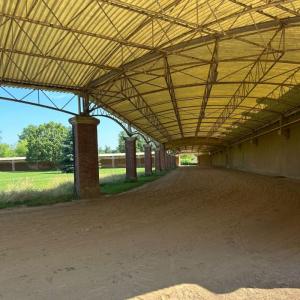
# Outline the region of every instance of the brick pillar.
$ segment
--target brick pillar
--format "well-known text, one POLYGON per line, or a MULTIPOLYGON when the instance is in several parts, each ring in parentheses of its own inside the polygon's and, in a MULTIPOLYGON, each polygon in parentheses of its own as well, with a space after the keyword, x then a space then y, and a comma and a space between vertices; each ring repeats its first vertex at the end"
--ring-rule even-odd
POLYGON ((166 153, 164 145, 160 145, 160 159, 161 171, 165 171, 166 169, 166 153))
POLYGON ((200 166, 201 166, 201 159, 200 155, 197 155, 197 165, 200 166))
POLYGON ((156 149, 155 152, 155 171, 157 172, 161 172, 161 168, 160 155, 160 149, 156 149))
POLYGON ((175 160, 176 159, 175 165, 176 167, 179 166, 180 166, 180 156, 178 156, 180 155, 176 156, 175 160))
POLYGON ((99 123, 98 119, 87 116, 77 116, 69 119, 70 124, 72 124, 73 131, 74 147, 75 187, 76 193, 79 198, 95 198, 100 196, 99 175, 98 155, 97 132, 97 126, 99 123))
POLYGON ((137 165, 136 154, 136 137, 125 137, 125 143, 126 163, 126 179, 129 180, 137 180, 137 173, 136 169, 137 165))
POLYGON ((150 176, 148 175, 152 175, 152 153, 151 145, 149 144, 145 144, 144 147, 144 161, 145 171, 145 175, 150 176))
POLYGON ((173 154, 171 157, 171 163, 172 169, 175 169, 176 167, 176 162, 175 157, 173 154))
POLYGON ((170 168, 170 156, 167 152, 165 158, 166 156, 166 169, 169 170, 170 168))

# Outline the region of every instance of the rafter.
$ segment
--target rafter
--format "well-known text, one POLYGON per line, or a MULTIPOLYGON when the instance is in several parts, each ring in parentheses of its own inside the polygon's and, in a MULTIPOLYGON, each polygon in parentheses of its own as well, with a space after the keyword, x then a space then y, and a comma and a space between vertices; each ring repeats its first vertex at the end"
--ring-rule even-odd
POLYGON ((203 99, 201 105, 198 121, 196 128, 195 135, 196 136, 197 136, 202 122, 204 117, 205 117, 205 112, 206 108, 210 95, 213 85, 216 82, 218 74, 217 70, 218 66, 218 50, 219 44, 218 40, 216 40, 212 55, 210 67, 207 80, 207 85, 206 83, 203 99))
POLYGON ((255 88, 265 77, 275 65, 281 58, 284 54, 285 42, 285 31, 284 26, 274 34, 268 43, 266 47, 261 53, 247 74, 244 80, 240 85, 218 118, 208 135, 210 137, 223 125, 230 116, 255 88), (266 64, 261 62, 261 58, 267 56, 265 57, 271 57, 274 61, 270 64, 266 64), (277 51, 274 51, 274 47, 277 47, 277 51), (253 81, 257 83, 249 83, 249 81, 253 81), (275 40, 279 38, 279 41, 275 40), (271 51, 270 48, 273 48, 271 51))
POLYGON ((46 91, 42 89, 27 89, 23 91, 12 89, 7 86, 0 85, 0 100, 13 102, 30 105, 53 110, 65 113, 72 115, 76 115, 77 113, 76 108, 77 110, 77 96, 73 94, 67 95, 63 98, 60 97, 58 98, 50 94, 46 91))
POLYGON ((292 25, 300 22, 300 16, 293 17, 279 20, 274 20, 256 24, 230 29, 221 33, 214 33, 210 34, 197 38, 186 41, 181 42, 174 45, 163 48, 161 52, 150 52, 141 57, 122 66, 122 71, 112 71, 96 79, 94 79, 84 88, 89 89, 96 88, 102 84, 110 80, 115 80, 119 77, 126 72, 130 71, 156 60, 163 58, 164 55, 169 54, 180 52, 191 48, 210 43, 214 42, 216 38, 220 41, 232 39, 236 37, 255 32, 256 33, 267 31, 275 30, 282 27, 283 25, 287 28, 292 25))
POLYGON ((86 62, 81 60, 77 60, 55 56, 48 55, 46 54, 41 54, 32 52, 28 52, 23 50, 12 49, 8 48, 1 48, 0 46, 0 51, 1 53, 14 54, 19 54, 25 56, 36 58, 38 58, 47 59, 52 61, 56 61, 74 64, 89 66, 105 70, 118 70, 119 68, 107 65, 103 65, 96 63, 90 62, 86 62))
POLYGON ((164 57, 165 74, 164 72, 164 74, 167 87, 171 100, 174 112, 179 128, 181 136, 184 137, 184 135, 181 121, 178 107, 176 97, 173 83, 172 78, 171 71, 170 73, 170 68, 167 57, 164 57))
POLYGON ((127 40, 114 37, 98 33, 91 32, 83 30, 80 30, 70 26, 66 26, 62 24, 56 24, 30 18, 8 14, 3 12, 0 12, 0 17, 9 19, 13 21, 20 22, 27 22, 27 23, 41 26, 49 28, 52 28, 63 31, 90 37, 98 38, 100 39, 112 41, 118 43, 122 45, 126 45, 131 47, 149 50, 156 50, 153 47, 138 43, 134 42, 131 42, 127 40))
POLYGON ((167 131, 162 125, 156 115, 152 110, 145 100, 140 94, 139 92, 129 78, 128 78, 124 76, 121 80, 120 85, 121 85, 121 89, 119 91, 126 99, 130 101, 130 102, 148 121, 148 122, 158 130, 164 138, 168 140, 170 137, 169 133, 167 131))
POLYGON ((160 12, 153 11, 149 9, 143 7, 117 0, 98 0, 101 2, 106 3, 113 6, 127 10, 155 19, 164 21, 169 23, 172 24, 184 27, 190 29, 195 30, 199 26, 195 23, 189 22, 183 19, 174 17, 161 12, 163 10, 161 9, 160 8, 160 12))

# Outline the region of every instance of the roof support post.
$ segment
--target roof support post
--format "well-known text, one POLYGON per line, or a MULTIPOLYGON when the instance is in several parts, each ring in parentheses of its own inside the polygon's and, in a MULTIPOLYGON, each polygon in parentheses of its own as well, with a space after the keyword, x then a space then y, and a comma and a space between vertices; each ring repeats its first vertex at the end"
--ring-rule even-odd
POLYGON ((152 175, 152 149, 151 144, 145 144, 144 147, 144 159, 145 175, 148 176, 152 175))
POLYGON ((97 128, 99 121, 98 119, 88 116, 77 116, 70 119, 69 121, 72 125, 74 144, 74 162, 75 172, 74 176, 75 186, 75 190, 78 198, 84 199, 87 198, 96 198, 100 196, 99 176, 98 155, 97 128))
POLYGON ((162 143, 160 146, 160 159, 161 171, 165 171, 166 169, 166 154, 165 147, 162 143))
POLYGON ((177 167, 177 157, 175 154, 173 157, 173 168, 176 169, 177 167))
POLYGON ((125 141, 126 167, 126 180, 132 181, 136 181, 137 179, 137 173, 136 166, 137 168, 136 151, 136 137, 131 136, 129 137, 124 137, 125 141))
POLYGON ((157 172, 161 172, 161 168, 160 155, 160 148, 156 148, 158 149, 155 149, 155 171, 157 172))

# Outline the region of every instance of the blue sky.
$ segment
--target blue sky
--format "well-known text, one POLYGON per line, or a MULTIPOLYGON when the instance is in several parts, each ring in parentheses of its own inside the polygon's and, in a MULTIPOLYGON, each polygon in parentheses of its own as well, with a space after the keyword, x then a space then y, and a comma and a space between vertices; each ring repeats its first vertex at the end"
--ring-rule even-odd
MULTIPOLYGON (((47 109, 24 104, 11 102, 0 99, 0 135, 2 138, 1 142, 13 145, 17 143, 19 134, 21 133, 22 129, 30 124, 36 125, 53 121, 69 126, 68 120, 71 116, 71 115, 47 109)), ((117 147, 118 135, 121 130, 120 126, 111 120, 105 118, 101 118, 98 128, 98 141, 99 147, 103 148, 107 145, 113 148, 117 147)), ((20 89, 11 89, 11 90, 15 96, 22 97, 24 93, 28 93, 28 90, 20 89)), ((55 93, 54 98, 56 95, 58 101, 61 97, 62 102, 63 101, 70 98, 70 95, 64 94, 59 94, 55 93)), ((3 90, 0 91, 0 96, 8 97, 8 94, 3 90)), ((35 97, 37 95, 31 95, 31 98, 35 97)))

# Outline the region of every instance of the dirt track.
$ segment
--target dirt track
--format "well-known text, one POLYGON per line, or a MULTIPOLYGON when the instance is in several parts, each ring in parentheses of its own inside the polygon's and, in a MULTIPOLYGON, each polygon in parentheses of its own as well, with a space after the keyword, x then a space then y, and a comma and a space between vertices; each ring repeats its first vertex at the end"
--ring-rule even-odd
POLYGON ((137 190, 119 196, 107 197, 97 201, 33 209, 17 209, 0 212, 0 299, 124 299, 136 297, 140 299, 242 299, 295 300, 300 299, 300 181, 281 178, 274 178, 223 170, 188 168, 175 171, 161 179, 137 190))

